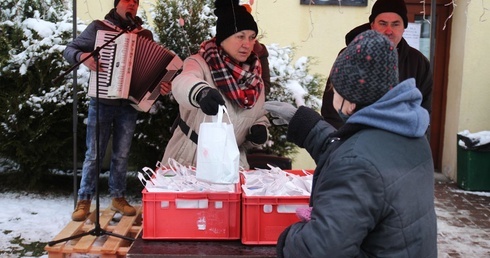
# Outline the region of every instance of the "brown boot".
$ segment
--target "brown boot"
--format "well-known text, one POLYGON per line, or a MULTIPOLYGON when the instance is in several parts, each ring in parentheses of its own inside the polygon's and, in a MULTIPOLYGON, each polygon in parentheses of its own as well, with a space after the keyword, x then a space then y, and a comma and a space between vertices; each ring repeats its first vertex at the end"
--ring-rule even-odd
POLYGON ((77 205, 75 209, 72 214, 72 220, 75 221, 85 221, 88 216, 90 212, 90 208, 91 202, 90 200, 81 200, 77 202, 77 205))
POLYGON ((136 209, 127 202, 124 197, 119 197, 121 198, 113 198, 112 201, 112 205, 111 209, 120 213, 126 216, 134 216, 136 213, 136 209))

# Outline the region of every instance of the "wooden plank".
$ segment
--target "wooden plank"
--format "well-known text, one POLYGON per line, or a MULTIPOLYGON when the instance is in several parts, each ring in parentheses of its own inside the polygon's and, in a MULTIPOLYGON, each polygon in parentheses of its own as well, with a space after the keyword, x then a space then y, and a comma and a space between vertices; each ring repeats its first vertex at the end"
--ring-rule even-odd
MULTIPOLYGON (((137 220, 138 214, 141 214, 141 207, 134 207, 138 210, 135 216, 123 216, 114 229, 112 233, 123 236, 127 236, 135 222, 137 220)), ((114 236, 110 236, 104 244, 102 248, 102 253, 108 253, 115 254, 120 246, 128 241, 119 237, 114 236)))
POLYGON ((120 247, 117 252, 117 255, 122 256, 124 256, 124 258, 127 254, 130 248, 130 246, 126 247, 120 247))
MULTIPOLYGON (((53 239, 53 241, 61 240, 62 239, 75 235, 80 232, 81 232, 81 228, 83 227, 84 222, 82 221, 72 221, 68 223, 68 225, 59 233, 53 239)), ((63 241, 52 246, 46 246, 45 249, 47 251, 60 251, 63 247, 65 244, 63 241)))
MULTIPOLYGON (((107 234, 100 236, 90 234, 82 237, 77 238, 51 246, 46 245, 45 249, 48 253, 48 258, 61 258, 75 253, 86 254, 93 254, 100 258, 124 258, 133 242, 125 239, 107 234)), ((127 237, 134 238, 142 231, 141 218, 141 206, 135 206, 137 213, 135 216, 122 216, 119 220, 113 217, 117 213, 108 208, 101 211, 99 219, 100 228, 104 231, 127 237)), ((95 230, 95 224, 90 222, 95 220, 94 211, 86 221, 80 222, 70 221, 53 240, 58 240, 75 236, 95 230)))
POLYGON ((51 253, 53 252, 49 253, 48 258, 64 258, 64 254, 62 253, 51 253))
MULTIPOLYGON (((89 235, 81 238, 78 242, 73 249, 74 249, 75 252, 85 253, 89 253, 91 247, 94 243, 96 240, 98 236, 94 235, 89 235)), ((106 209, 101 211, 101 213, 99 219, 100 228, 104 230, 112 219, 115 213, 115 211, 113 211, 109 208, 106 209)))
MULTIPOLYGON (((86 225, 85 226, 85 221, 70 221, 66 227, 56 236, 52 240, 55 241, 67 238, 85 232, 84 228, 86 225)), ((54 252, 59 251, 63 249, 66 243, 67 242, 60 242, 55 245, 51 246, 47 245, 44 249, 49 252, 54 252)), ((90 210, 90 215, 94 214, 95 206, 96 205, 91 205, 90 210)), ((77 239, 72 239, 74 240, 69 240, 72 241, 77 241, 77 239)))

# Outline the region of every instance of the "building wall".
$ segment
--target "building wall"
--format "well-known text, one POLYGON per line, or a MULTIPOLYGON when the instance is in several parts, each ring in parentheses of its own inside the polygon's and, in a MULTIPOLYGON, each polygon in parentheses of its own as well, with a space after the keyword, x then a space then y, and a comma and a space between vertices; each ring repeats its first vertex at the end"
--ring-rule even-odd
POLYGON ((487 51, 485 46, 490 42, 490 12, 485 13, 481 2, 472 1, 468 4, 458 5, 455 9, 452 25, 451 43, 447 97, 445 130, 442 172, 446 175, 455 180, 457 173, 457 165, 456 161, 457 153, 457 133, 463 130, 469 130, 471 133, 490 130, 490 51, 487 51))

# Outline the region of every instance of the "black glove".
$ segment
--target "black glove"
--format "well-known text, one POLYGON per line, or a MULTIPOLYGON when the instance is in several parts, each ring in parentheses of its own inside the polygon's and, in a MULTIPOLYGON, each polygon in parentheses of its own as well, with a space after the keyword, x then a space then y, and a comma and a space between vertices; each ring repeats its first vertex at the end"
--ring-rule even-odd
POLYGON ((257 125, 254 125, 250 128, 249 133, 246 137, 246 140, 250 141, 257 144, 264 144, 268 138, 266 126, 259 124, 255 124, 257 125))
POLYGON ((291 227, 292 226, 289 226, 282 232, 278 238, 277 242, 276 249, 277 258, 282 258, 284 257, 283 248, 284 248, 286 239, 288 234, 291 227))
POLYGON ((213 88, 207 87, 206 87, 199 92, 197 96, 197 100, 199 104, 202 111, 207 115, 215 115, 218 113, 218 109, 219 105, 223 105, 226 103, 225 102, 222 96, 219 92, 219 91, 213 88))

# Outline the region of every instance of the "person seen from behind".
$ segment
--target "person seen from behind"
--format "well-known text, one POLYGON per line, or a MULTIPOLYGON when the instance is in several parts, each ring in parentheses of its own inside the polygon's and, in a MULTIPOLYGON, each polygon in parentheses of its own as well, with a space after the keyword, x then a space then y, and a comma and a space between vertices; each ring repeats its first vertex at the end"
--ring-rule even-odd
POLYGON ((302 106, 297 108, 287 102, 266 102, 264 108, 279 121, 288 123, 287 139, 308 151, 316 163, 309 209, 298 210, 301 221, 291 225, 280 234, 277 245, 277 257, 399 257, 428 258, 437 257, 437 225, 434 204, 434 173, 431 152, 425 132, 429 124, 429 113, 421 106, 422 94, 416 87, 414 78, 399 82, 397 52, 393 44, 384 36, 372 29, 358 35, 336 59, 330 73, 330 78, 333 94, 333 105, 345 122, 338 130, 324 120, 315 110, 302 106))

